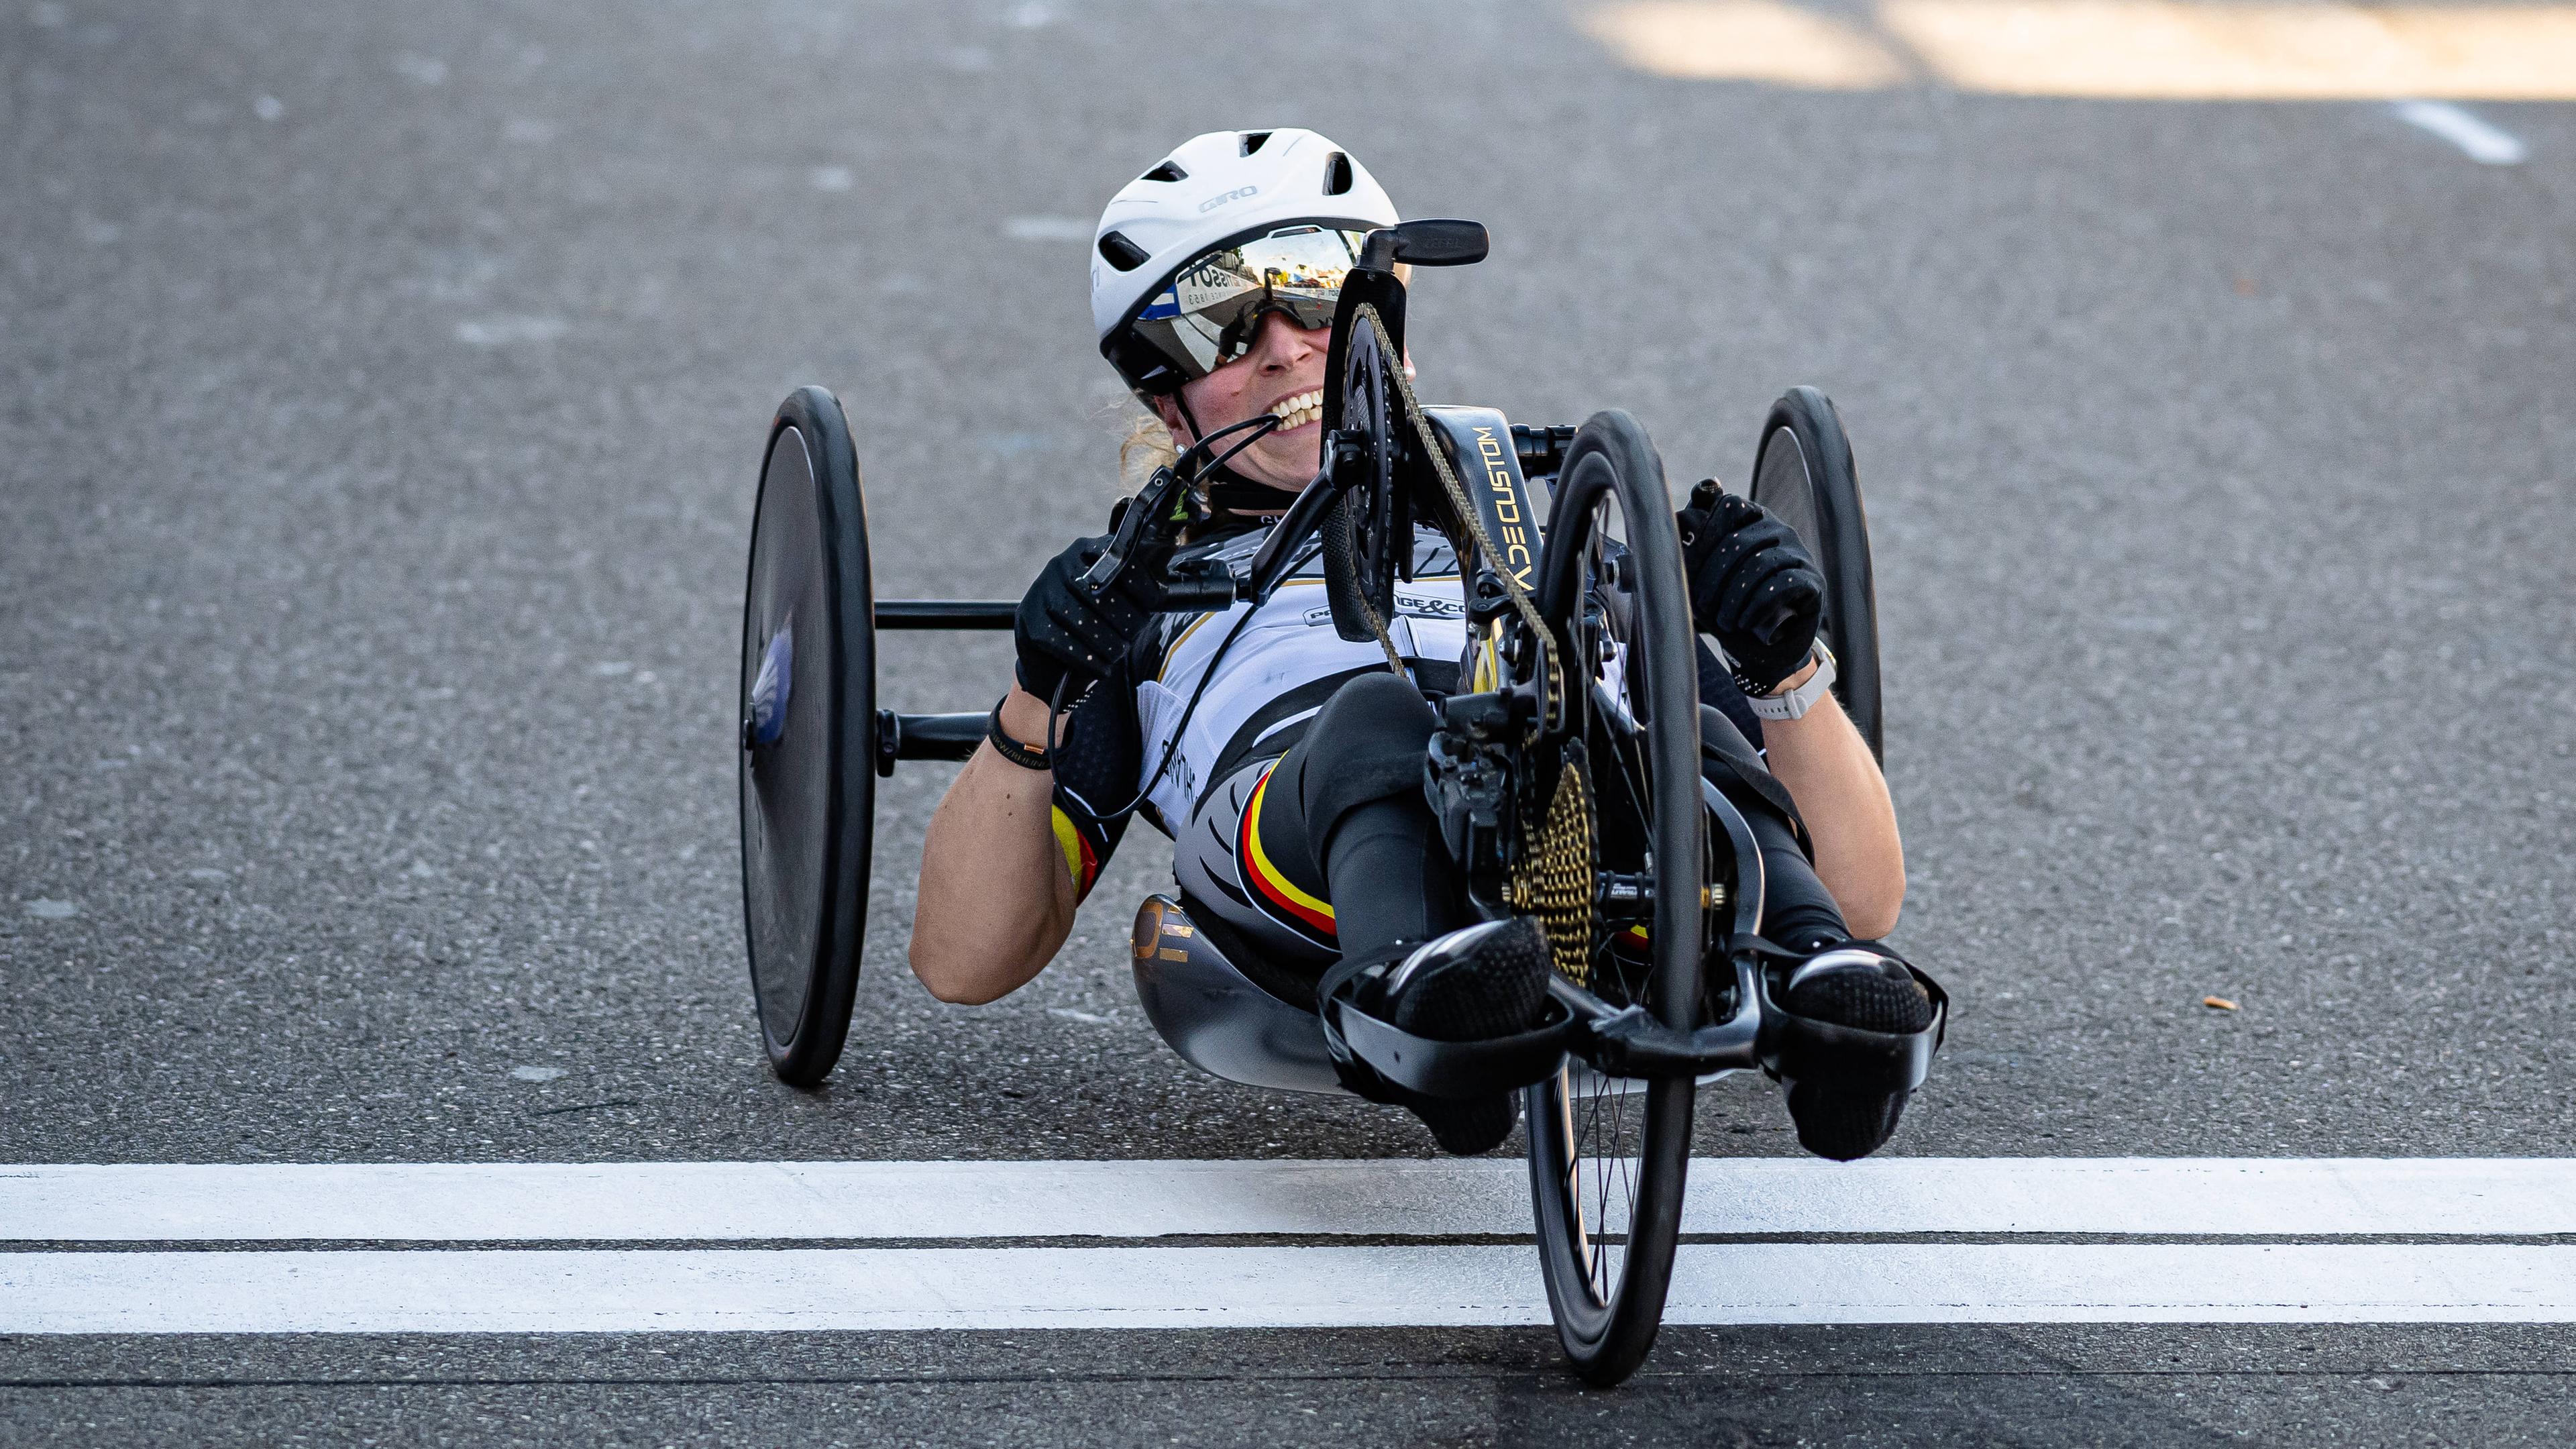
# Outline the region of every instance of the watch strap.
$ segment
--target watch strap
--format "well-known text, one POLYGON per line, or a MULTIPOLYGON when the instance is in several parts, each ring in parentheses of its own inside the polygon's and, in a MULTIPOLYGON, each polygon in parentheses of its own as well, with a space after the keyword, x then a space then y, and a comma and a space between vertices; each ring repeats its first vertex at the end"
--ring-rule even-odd
POLYGON ((1750 706, 1757 717, 1766 720, 1793 720, 1801 718, 1825 695, 1837 677, 1837 664, 1834 656, 1822 639, 1814 643, 1811 655, 1817 666, 1807 681, 1784 694, 1769 696, 1748 696, 1750 706))

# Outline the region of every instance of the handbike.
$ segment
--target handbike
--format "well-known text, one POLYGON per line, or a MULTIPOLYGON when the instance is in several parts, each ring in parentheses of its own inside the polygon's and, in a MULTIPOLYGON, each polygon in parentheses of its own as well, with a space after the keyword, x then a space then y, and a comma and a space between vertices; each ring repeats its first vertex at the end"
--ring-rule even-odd
MULTIPOLYGON (((1268 598, 1319 534, 1330 616, 1345 639, 1384 641, 1417 520, 1446 534, 1460 563, 1469 645, 1457 692, 1440 698, 1425 783, 1474 917, 1535 916, 1547 930, 1555 967, 1544 1021, 1499 1041, 1437 1042, 1402 1031, 1328 988, 1317 1011, 1263 988, 1178 893, 1149 896, 1132 931, 1133 974, 1146 1016, 1181 1057, 1228 1081, 1291 1091, 1456 1097, 1522 1090, 1541 1268, 1562 1347, 1583 1378, 1616 1384, 1645 1357, 1659 1325, 1680 1233, 1696 1083, 1752 1067, 1791 1081, 1819 1070, 1906 1091, 1922 1082, 1948 1014, 1940 987, 1916 973, 1937 1006, 1931 1027, 1906 1035, 1858 1031, 1789 1014, 1778 953, 1761 941, 1762 861, 1745 818, 1702 774, 1698 658, 1672 504, 1657 453, 1633 417, 1606 410, 1578 427, 1515 425, 1490 408, 1420 406, 1402 370, 1406 289, 1394 268, 1480 261, 1486 234, 1477 223, 1426 221, 1371 233, 1342 291, 1328 353, 1322 469, 1239 573, 1169 568, 1170 472, 1123 512, 1097 575, 1154 568, 1173 607, 1202 612, 1268 598)), ((874 599, 856 455, 838 401, 811 386, 793 393, 773 419, 755 518, 743 632, 740 780, 747 933, 756 1004, 773 1070, 797 1086, 822 1081, 845 1041, 861 956, 875 780, 906 760, 967 758, 984 735, 983 714, 901 715, 874 704, 876 629, 1009 629, 1011 602, 874 599)), ((1783 396, 1765 423, 1751 488, 1808 543, 1827 579, 1825 629, 1842 666, 1834 689, 1875 751, 1880 744, 1875 618, 1865 522, 1847 440, 1825 396, 1805 387, 1783 396)))

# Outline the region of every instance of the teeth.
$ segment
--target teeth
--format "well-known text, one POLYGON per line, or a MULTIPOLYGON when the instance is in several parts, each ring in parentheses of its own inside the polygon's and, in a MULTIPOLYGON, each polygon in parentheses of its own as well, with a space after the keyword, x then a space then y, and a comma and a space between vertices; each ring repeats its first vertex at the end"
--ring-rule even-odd
POLYGON ((1320 420, 1322 395, 1319 389, 1283 399, 1273 407, 1272 412, 1281 419, 1281 430, 1293 429, 1320 420))

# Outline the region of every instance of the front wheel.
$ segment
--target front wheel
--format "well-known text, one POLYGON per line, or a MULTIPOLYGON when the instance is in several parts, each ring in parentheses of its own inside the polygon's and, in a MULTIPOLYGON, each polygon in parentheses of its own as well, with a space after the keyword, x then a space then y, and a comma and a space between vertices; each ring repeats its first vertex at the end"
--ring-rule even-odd
MULTIPOLYGON (((1575 436, 1558 477, 1540 568, 1539 609, 1565 650, 1578 746, 1564 758, 1589 781, 1596 867, 1648 878, 1653 886, 1652 916, 1642 920, 1583 916, 1586 950, 1558 955, 1559 969, 1607 1001, 1643 1006, 1665 1025, 1686 1030, 1696 1024, 1707 907, 1708 860, 1700 782, 1696 661, 1682 554, 1660 460, 1641 426, 1625 412, 1598 413, 1575 436)), ((1687 1076, 1643 1081, 1604 1078, 1571 1060, 1554 1078, 1526 1089, 1529 1159, 1543 1272, 1561 1343, 1580 1376, 1602 1386, 1624 1379, 1646 1357, 1659 1327, 1679 1235, 1695 1088, 1687 1076)))
POLYGON ((851 1014, 864 935, 873 823, 874 751, 874 627, 865 515, 853 447, 840 403, 823 389, 807 387, 788 397, 773 421, 755 510, 743 619, 740 689, 742 710, 737 767, 747 948, 756 1009, 767 1054, 779 1079, 802 1088, 820 1084, 842 1051, 851 1014))

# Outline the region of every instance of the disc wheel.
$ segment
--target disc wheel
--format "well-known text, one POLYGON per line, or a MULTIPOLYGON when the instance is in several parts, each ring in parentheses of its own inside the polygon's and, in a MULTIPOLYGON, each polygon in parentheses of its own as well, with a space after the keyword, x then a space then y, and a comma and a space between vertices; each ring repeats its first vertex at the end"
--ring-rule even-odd
POLYGON ((740 683, 741 731, 738 771, 747 947, 756 1008, 769 1061, 783 1082, 815 1086, 829 1073, 845 1043, 863 945, 873 821, 874 639, 866 522, 852 443, 841 407, 829 392, 809 386, 788 397, 773 422, 756 504, 744 610, 740 683))
MULTIPOLYGON (((1540 566, 1539 609, 1562 641, 1580 703, 1575 711, 1596 806, 1599 867, 1644 875, 1654 890, 1651 919, 1593 921, 1583 984, 1613 1003, 1641 1005, 1666 1025, 1688 1030, 1698 1012, 1708 856, 1700 780, 1694 640, 1680 546, 1661 464, 1642 427, 1626 413, 1598 413, 1574 437, 1558 479, 1540 566)), ((1687 1077, 1644 1082, 1604 1079, 1572 1061, 1556 1077, 1529 1088, 1525 1100, 1537 1233, 1551 1309, 1564 1349, 1583 1378, 1604 1385, 1624 1379, 1647 1354, 1660 1322, 1680 1227, 1695 1086, 1687 1077)))
POLYGON ((1826 582, 1820 634, 1836 656, 1837 676, 1831 690, 1874 754, 1884 760, 1880 665, 1873 576, 1866 519, 1850 444, 1832 402, 1816 388, 1800 385, 1776 401, 1763 428, 1752 476, 1751 498, 1793 528, 1815 558, 1826 582))

